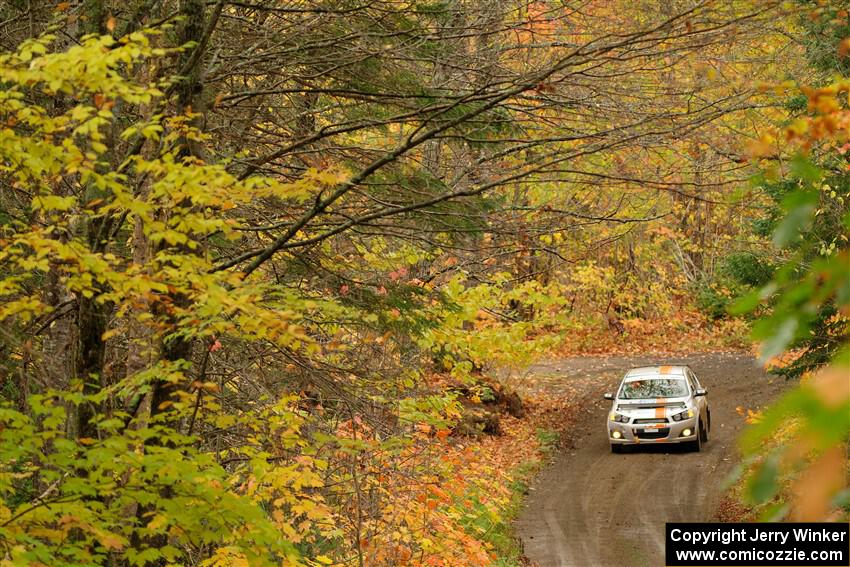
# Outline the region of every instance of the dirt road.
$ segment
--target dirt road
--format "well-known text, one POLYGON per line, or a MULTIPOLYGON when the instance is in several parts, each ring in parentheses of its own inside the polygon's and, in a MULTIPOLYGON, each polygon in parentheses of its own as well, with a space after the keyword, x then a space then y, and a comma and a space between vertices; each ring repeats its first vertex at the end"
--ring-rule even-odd
POLYGON ((712 519, 722 493, 724 481, 736 464, 735 440, 745 423, 735 407, 756 408, 771 400, 786 387, 782 378, 770 377, 759 368, 751 357, 734 354, 707 354, 676 358, 578 358, 539 364, 530 369, 535 384, 552 392, 583 398, 582 413, 567 435, 567 447, 537 479, 517 523, 517 529, 527 556, 542 567, 580 566, 659 567, 664 565, 664 525, 666 521, 708 521, 712 519), (604 392, 614 390, 624 371, 631 366, 674 363, 689 364, 707 389, 712 413, 712 428, 709 441, 701 453, 687 453, 674 446, 659 445, 624 454, 611 454, 605 432, 605 421, 610 402, 601 399, 604 392))

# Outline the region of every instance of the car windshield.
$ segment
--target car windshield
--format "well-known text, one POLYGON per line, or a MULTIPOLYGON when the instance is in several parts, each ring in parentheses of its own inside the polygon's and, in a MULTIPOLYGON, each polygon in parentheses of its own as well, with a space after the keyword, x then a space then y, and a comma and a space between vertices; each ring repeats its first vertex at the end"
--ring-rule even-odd
POLYGON ((684 379, 676 378, 650 378, 652 379, 634 380, 623 383, 619 398, 624 399, 638 399, 671 397, 680 397, 688 395, 688 391, 686 383, 684 379))

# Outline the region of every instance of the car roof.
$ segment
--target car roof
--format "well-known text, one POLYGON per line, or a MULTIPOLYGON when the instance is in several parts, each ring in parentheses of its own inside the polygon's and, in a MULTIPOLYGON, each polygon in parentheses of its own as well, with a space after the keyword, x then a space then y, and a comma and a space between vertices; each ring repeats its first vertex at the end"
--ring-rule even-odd
POLYGON ((644 379, 654 377, 684 377, 688 366, 684 365, 665 365, 663 366, 650 366, 634 368, 630 369, 626 374, 624 380, 639 379, 644 379))

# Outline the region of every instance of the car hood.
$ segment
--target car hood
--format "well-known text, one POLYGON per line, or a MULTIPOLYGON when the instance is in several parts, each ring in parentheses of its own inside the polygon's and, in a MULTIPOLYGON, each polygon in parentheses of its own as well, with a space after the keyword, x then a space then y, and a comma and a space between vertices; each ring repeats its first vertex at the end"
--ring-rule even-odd
POLYGON ((627 416, 632 419, 634 423, 656 424, 669 423, 668 418, 685 410, 692 407, 691 398, 687 397, 621 400, 615 401, 615 411, 627 416))

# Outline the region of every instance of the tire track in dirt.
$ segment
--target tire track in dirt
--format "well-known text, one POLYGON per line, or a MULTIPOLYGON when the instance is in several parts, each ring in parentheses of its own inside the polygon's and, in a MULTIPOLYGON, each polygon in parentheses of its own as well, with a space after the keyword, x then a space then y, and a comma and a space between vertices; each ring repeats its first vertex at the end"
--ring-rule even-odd
POLYGON ((668 521, 708 521, 713 518, 726 479, 738 460, 734 442, 745 424, 735 407, 757 408, 774 399, 786 386, 782 379, 767 375, 749 355, 721 353, 671 358, 636 357, 576 358, 537 364, 529 370, 528 389, 582 399, 580 417, 566 433, 567 446, 535 481, 516 526, 527 557, 542 567, 602 566, 655 567, 664 566, 664 524, 668 521), (690 365, 708 391, 712 417, 710 440, 701 453, 689 453, 673 445, 648 446, 622 454, 611 454, 605 431, 605 420, 611 402, 601 399, 604 392, 614 390, 626 369, 635 366, 678 363, 690 365))

